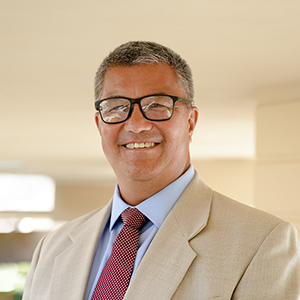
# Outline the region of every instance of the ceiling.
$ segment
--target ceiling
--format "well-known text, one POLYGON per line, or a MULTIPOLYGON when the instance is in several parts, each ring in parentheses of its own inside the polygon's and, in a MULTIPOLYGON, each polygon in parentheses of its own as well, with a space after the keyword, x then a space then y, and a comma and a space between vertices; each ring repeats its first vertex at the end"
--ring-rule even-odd
POLYGON ((200 109, 200 118, 191 148, 192 158, 253 158, 255 154, 255 108, 259 102, 287 96, 300 96, 300 0, 233 1, 221 0, 154 0, 150 1, 132 0, 97 0, 54 0, 48 1, 28 0, 0 1, 0 155, 0 172, 24 172, 48 174, 58 181, 82 181, 107 180, 113 178, 112 172, 102 152, 100 140, 94 121, 93 94, 93 80, 95 72, 102 59, 118 45, 130 40, 147 40, 159 42, 173 49, 185 58, 193 70, 195 85, 195 101, 200 109))

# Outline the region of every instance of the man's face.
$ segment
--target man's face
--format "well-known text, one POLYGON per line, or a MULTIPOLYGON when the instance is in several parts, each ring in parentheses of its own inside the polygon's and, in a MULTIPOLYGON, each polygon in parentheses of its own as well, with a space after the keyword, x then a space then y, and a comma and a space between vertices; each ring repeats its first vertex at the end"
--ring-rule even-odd
MULTIPOLYGON (((189 166, 190 162, 189 151, 189 145, 195 125, 197 120, 198 112, 196 108, 188 109, 184 103, 177 102, 175 106, 174 115, 170 120, 158 122, 148 120, 144 118, 137 104, 133 104, 133 109, 131 117, 123 123, 117 124, 107 124, 103 123, 98 113, 96 115, 96 122, 102 138, 102 144, 103 150, 117 177, 119 184, 130 181, 148 181, 164 183, 166 185, 178 178, 189 166)), ((134 99, 153 94, 166 94, 185 98, 186 94, 185 89, 179 84, 174 70, 167 64, 153 65, 148 65, 124 67, 115 67, 107 71, 104 78, 103 87, 101 95, 101 99, 116 96, 121 96, 134 99)))

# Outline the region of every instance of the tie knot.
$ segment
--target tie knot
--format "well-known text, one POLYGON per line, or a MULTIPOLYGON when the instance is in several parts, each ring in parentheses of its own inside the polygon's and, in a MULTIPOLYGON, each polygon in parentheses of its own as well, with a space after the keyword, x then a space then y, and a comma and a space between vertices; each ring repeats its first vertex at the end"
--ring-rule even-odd
POLYGON ((133 227, 139 230, 146 220, 146 218, 138 209, 134 208, 127 208, 121 215, 121 217, 124 224, 125 225, 133 227))

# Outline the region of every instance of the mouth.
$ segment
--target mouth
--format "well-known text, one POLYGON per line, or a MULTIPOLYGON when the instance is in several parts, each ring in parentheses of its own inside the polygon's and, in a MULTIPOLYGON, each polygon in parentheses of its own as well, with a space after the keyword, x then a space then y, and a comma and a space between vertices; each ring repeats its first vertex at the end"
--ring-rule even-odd
POLYGON ((130 143, 123 145, 128 149, 136 149, 151 148, 156 146, 158 144, 156 143, 150 142, 147 142, 143 143, 130 143))

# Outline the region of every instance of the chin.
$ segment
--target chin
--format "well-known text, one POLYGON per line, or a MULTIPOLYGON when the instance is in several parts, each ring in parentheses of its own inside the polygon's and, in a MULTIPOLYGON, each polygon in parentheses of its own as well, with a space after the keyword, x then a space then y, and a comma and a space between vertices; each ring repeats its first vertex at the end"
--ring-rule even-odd
POLYGON ((130 167, 130 168, 123 171, 126 177, 134 181, 147 181, 153 179, 159 175, 162 171, 161 169, 153 169, 148 166, 144 164, 145 165, 131 166, 130 167))

